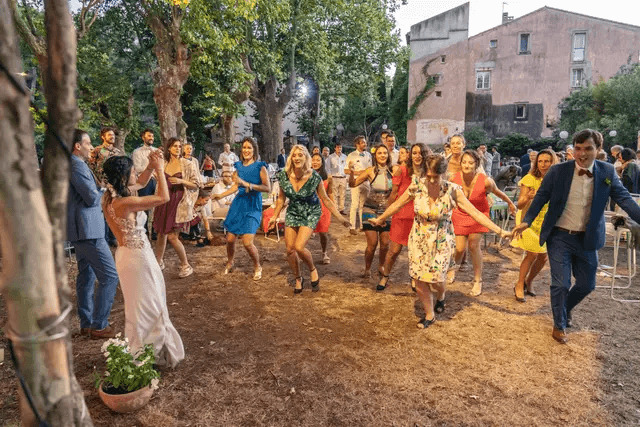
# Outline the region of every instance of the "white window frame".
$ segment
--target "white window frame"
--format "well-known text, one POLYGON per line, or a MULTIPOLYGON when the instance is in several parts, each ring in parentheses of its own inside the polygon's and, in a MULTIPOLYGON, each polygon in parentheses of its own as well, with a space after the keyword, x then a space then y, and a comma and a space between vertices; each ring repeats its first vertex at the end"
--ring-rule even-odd
POLYGON ((571 77, 570 85, 571 83, 571 88, 580 88, 585 87, 585 69, 580 67, 576 67, 571 69, 571 74, 570 79, 571 77), (579 81, 576 79, 578 71, 580 73, 580 77, 579 81))
POLYGON ((516 103, 515 106, 515 114, 514 116, 516 121, 522 121, 527 120, 527 118, 528 110, 527 112, 528 107, 526 103, 516 103), (518 114, 518 108, 521 107, 522 109, 522 114, 520 117, 518 114))
POLYGON ((571 58, 572 62, 585 62, 586 58, 587 31, 576 31, 572 33, 572 45, 571 58))
POLYGON ((492 39, 494 40, 490 40, 490 48, 493 49, 497 48, 498 40, 496 39, 492 39))
POLYGON ((476 90, 490 90, 491 88, 491 70, 476 70, 476 90), (482 82, 479 82, 480 77, 482 80, 482 82))

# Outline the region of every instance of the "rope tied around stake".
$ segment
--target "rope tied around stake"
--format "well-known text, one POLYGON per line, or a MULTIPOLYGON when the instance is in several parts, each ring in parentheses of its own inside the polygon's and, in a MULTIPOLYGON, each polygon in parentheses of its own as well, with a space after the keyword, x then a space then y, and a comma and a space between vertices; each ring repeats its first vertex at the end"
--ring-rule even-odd
POLYGON ((22 344, 40 344, 57 340, 64 338, 69 334, 69 330, 65 327, 59 332, 50 335, 49 332, 58 327, 69 314, 72 308, 71 303, 67 305, 57 318, 56 318, 45 327, 34 334, 28 335, 20 335, 15 332, 8 323, 5 327, 5 332, 7 336, 8 347, 10 355, 16 374, 28 403, 38 422, 39 427, 49 427, 49 424, 43 420, 36 408, 31 391, 20 369, 20 366, 16 356, 13 343, 22 344))

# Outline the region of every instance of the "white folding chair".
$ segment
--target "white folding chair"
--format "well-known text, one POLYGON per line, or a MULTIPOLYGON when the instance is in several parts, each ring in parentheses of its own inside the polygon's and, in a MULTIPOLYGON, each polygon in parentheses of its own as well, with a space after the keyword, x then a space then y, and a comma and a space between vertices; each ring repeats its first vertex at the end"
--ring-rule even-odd
POLYGON ((618 227, 616 230, 611 222, 611 217, 621 213, 610 211, 605 211, 605 218, 606 232, 607 236, 612 236, 613 240, 613 267, 603 266, 598 266, 602 270, 600 274, 607 277, 611 275, 611 285, 598 285, 597 288, 610 288, 610 297, 614 300, 622 302, 640 302, 640 299, 625 299, 616 297, 614 293, 615 289, 629 289, 632 283, 632 279, 637 275, 637 259, 635 247, 631 245, 631 234, 629 229, 624 227, 618 227), (627 256, 627 275, 622 275, 617 273, 620 244, 623 236, 626 236, 627 256), (627 278, 627 286, 616 286, 615 282, 618 278, 622 279, 627 278), (611 273, 603 270, 612 269, 611 273))
POLYGON ((281 238, 280 239, 279 227, 280 225, 285 223, 286 208, 284 208, 280 213, 280 214, 276 221, 275 227, 276 235, 276 239, 269 237, 269 230, 265 231, 264 234, 265 238, 273 241, 280 242, 281 238))

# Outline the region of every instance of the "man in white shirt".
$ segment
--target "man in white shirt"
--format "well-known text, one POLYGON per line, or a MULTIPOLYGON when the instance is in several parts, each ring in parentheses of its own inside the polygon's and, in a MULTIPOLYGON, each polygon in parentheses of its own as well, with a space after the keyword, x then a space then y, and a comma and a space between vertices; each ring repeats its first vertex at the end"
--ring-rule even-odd
MULTIPOLYGON (((211 201, 211 214, 215 219, 226 218, 229 208, 237 193, 233 193, 216 200, 212 198, 211 201)), ((213 187, 211 191, 212 194, 219 194, 223 193, 231 188, 233 184, 232 177, 232 172, 228 171, 222 171, 222 180, 213 187)))
POLYGON ((219 156, 218 160, 218 164, 222 167, 222 171, 229 171, 233 172, 235 170, 234 163, 239 161, 238 157, 235 153, 230 150, 230 144, 224 144, 224 150, 219 156))
POLYGON ((342 144, 339 140, 335 146, 335 152, 328 156, 326 163, 326 171, 332 178, 333 198, 341 214, 345 215, 344 208, 345 210, 346 179, 345 170, 347 156, 342 153, 342 144))
MULTIPOLYGON (((158 149, 153 147, 154 141, 154 132, 148 128, 141 132, 142 145, 134 150, 132 153, 132 159, 135 172, 139 175, 143 173, 147 169, 149 161, 149 155, 158 149)), ((138 196, 143 196, 154 195, 156 188, 156 177, 152 176, 148 183, 145 187, 138 190, 138 196)), ((148 219, 149 219, 146 227, 148 233, 150 228, 151 230, 151 236, 155 241, 155 232, 150 225, 152 220, 151 217, 151 210, 148 211, 146 211, 148 219)))
MULTIPOLYGON (((621 183, 612 165, 595 159, 598 151, 602 145, 602 135, 597 131, 586 129, 575 134, 573 138, 575 160, 557 164, 550 168, 520 225, 514 228, 513 234, 516 238, 532 223, 543 206, 548 203, 549 207, 540 230, 540 245, 546 243, 551 273, 550 295, 554 323, 552 338, 563 344, 567 342, 565 327, 572 327, 572 310, 591 292, 595 289, 598 260, 597 250, 603 247, 605 242, 605 228, 604 211, 610 196, 635 222, 640 222, 640 208, 621 183), (572 285, 572 273, 576 282, 572 285)), ((524 302, 524 288, 514 289, 517 301, 524 302)))
POLYGON ((399 150, 395 148, 396 146, 396 137, 394 132, 390 130, 386 130, 386 136, 383 137, 384 133, 381 136, 381 142, 387 147, 391 157, 392 166, 397 165, 399 154, 399 150))
POLYGON ((484 169, 486 175, 490 177, 492 176, 492 167, 493 159, 492 155, 487 152, 487 148, 485 144, 481 144, 478 148, 477 151, 480 156, 481 160, 481 165, 484 169))
MULTIPOLYGON (((347 156, 347 167, 345 172, 352 171, 355 178, 366 169, 372 166, 372 158, 370 153, 366 150, 367 146, 366 136, 359 135, 354 140, 354 144, 357 149, 347 156)), ((351 189, 351 196, 350 219, 351 226, 350 233, 357 234, 357 230, 362 228, 362 212, 364 204, 370 190, 369 182, 365 182, 357 187, 351 189)))

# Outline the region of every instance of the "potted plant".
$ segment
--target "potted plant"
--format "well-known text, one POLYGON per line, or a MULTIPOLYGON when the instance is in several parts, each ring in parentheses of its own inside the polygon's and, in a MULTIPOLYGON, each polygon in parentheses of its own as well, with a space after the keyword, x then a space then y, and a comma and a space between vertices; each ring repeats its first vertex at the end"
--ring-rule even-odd
POLYGON ((154 367, 155 359, 152 345, 147 344, 135 354, 131 353, 127 337, 123 341, 118 334, 115 338, 107 340, 102 346, 101 350, 106 358, 106 369, 103 376, 96 375, 95 383, 102 401, 113 411, 122 413, 135 411, 147 404, 158 385, 160 375, 154 367))

